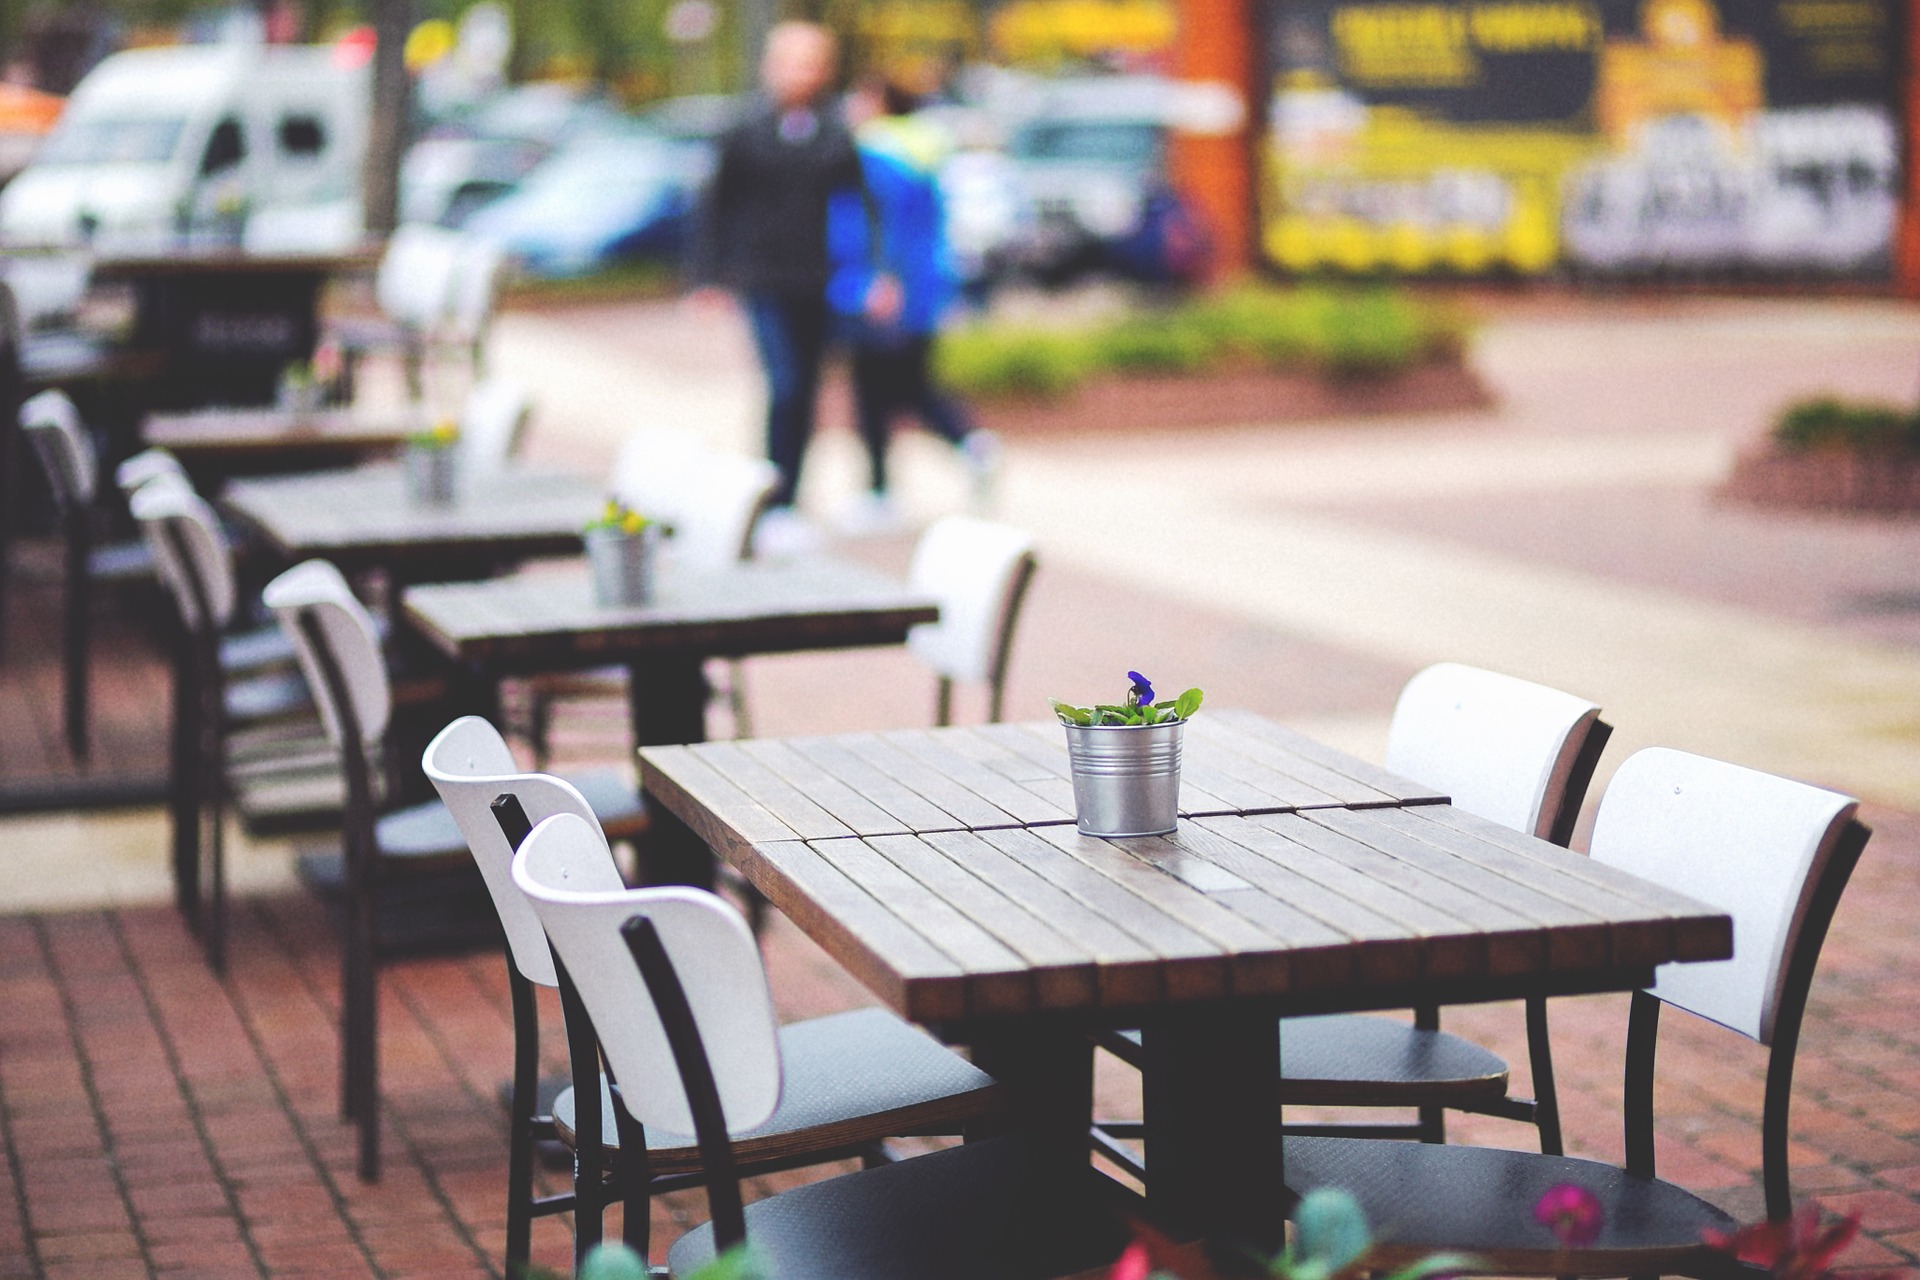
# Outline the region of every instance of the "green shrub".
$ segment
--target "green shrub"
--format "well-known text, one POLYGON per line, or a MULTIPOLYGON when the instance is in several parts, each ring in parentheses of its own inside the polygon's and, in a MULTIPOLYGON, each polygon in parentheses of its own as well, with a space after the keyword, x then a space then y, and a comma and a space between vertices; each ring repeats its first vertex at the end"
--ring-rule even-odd
POLYGON ((1786 448, 1799 450, 1829 447, 1878 450, 1901 449, 1920 452, 1920 416, 1892 405, 1880 403, 1846 402, 1831 396, 1797 402, 1783 411, 1773 430, 1774 439, 1786 448))
POLYGON ((1196 323, 1185 309, 1129 318, 1095 333, 1095 351, 1101 368, 1130 373, 1186 374, 1201 371, 1216 360, 1220 345, 1206 328, 1196 323))
POLYGON ((1094 371, 1098 357, 1092 341, 1083 333, 1030 329, 1003 329, 982 325, 954 330, 941 338, 936 355, 938 377, 957 391, 986 398, 1003 397, 1057 398, 1075 389, 1094 371))
POLYGON ((1289 289, 1244 285, 1167 308, 1072 330, 1001 327, 986 323, 958 330, 941 339, 937 360, 938 374, 959 392, 984 397, 1059 397, 1097 373, 1196 374, 1233 361, 1354 378, 1387 376, 1428 359, 1458 356, 1471 327, 1463 312, 1381 287, 1362 291, 1324 287, 1289 289))

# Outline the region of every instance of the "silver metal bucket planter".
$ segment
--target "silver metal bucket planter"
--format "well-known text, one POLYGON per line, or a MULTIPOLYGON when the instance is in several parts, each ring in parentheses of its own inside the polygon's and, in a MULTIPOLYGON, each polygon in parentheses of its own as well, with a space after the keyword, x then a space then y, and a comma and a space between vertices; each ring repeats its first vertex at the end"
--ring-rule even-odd
POLYGON ((1176 828, 1184 720, 1151 725, 1062 726, 1066 733, 1079 832, 1092 836, 1133 836, 1167 834, 1176 828))
POLYGON ((650 603, 653 597, 653 563, 658 530, 650 525, 636 533, 628 533, 617 528, 601 527, 590 529, 583 535, 595 599, 600 606, 610 608, 628 608, 650 603))
POLYGON ((449 506, 455 502, 457 449, 450 447, 427 447, 415 444, 408 447, 404 454, 404 478, 407 497, 414 503, 433 506, 449 506))

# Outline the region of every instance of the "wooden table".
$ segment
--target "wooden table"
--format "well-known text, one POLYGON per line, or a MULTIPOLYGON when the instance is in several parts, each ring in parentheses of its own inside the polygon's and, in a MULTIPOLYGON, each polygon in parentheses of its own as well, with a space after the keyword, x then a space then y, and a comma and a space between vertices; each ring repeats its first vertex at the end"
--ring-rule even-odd
MULTIPOLYGON (((593 601, 583 562, 571 571, 541 571, 488 581, 411 587, 400 598, 402 617, 436 649, 464 666, 479 680, 626 664, 631 721, 637 746, 702 742, 709 689, 702 666, 708 658, 809 650, 902 644, 912 626, 938 620, 938 604, 885 574, 851 563, 818 556, 800 563, 745 563, 725 571, 675 574, 669 561, 659 575, 654 603, 636 608, 604 608, 593 601)), ((711 883, 712 857, 668 814, 661 814, 647 848, 650 876, 690 883, 711 883)))
POLYGON ((1014 1123, 1051 1153, 1049 1177, 1086 1169, 1091 1097, 1090 1030, 1109 1025, 1143 1030, 1150 1212, 1176 1231, 1274 1240, 1287 1200, 1280 1154, 1278 1016, 1636 988, 1666 961, 1722 959, 1732 952, 1728 916, 1570 852, 1470 816, 1422 788, 1250 714, 1206 710, 1189 729, 1179 830, 1168 836, 1105 840, 1080 836, 1072 824, 1064 739, 1055 725, 1004 726, 650 748, 641 753, 643 786, 896 1011, 973 1046, 975 1059, 1010 1089, 1014 1123))
POLYGON ((324 285, 334 275, 368 269, 376 260, 372 249, 335 253, 259 254, 232 247, 182 245, 160 252, 101 256, 94 262, 93 281, 130 283, 136 299, 131 347, 163 354, 166 369, 153 390, 157 407, 184 408, 210 404, 271 404, 286 366, 311 358, 318 335, 319 298, 324 285))
POLYGON ((379 464, 358 469, 236 481, 224 492, 222 504, 259 533, 284 560, 326 557, 347 572, 379 567, 400 581, 487 573, 500 564, 541 556, 578 553, 584 527, 604 506, 603 486, 574 474, 518 468, 482 478, 464 478, 451 505, 428 505, 409 499, 399 464, 379 464))
POLYGON ((346 465, 394 453, 410 436, 424 429, 424 421, 404 413, 371 414, 346 408, 301 411, 272 408, 211 408, 149 415, 142 426, 143 443, 174 451, 191 470, 224 475, 299 472, 346 465))

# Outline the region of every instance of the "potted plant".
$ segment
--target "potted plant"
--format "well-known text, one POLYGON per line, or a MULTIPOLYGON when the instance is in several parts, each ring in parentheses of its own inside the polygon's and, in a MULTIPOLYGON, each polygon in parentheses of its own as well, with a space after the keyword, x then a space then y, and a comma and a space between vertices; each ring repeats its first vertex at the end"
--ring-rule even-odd
POLYGON ((277 390, 276 402, 278 408, 291 414, 302 415, 310 414, 318 408, 321 401, 322 389, 312 365, 304 361, 294 361, 283 369, 277 390))
POLYGON ((1174 699, 1155 702, 1152 684, 1138 672, 1128 671, 1129 687, 1124 703, 1079 707, 1054 699, 1049 701, 1065 729, 1076 807, 1077 829, 1083 834, 1097 836, 1163 835, 1176 829, 1183 727, 1204 701, 1202 690, 1192 687, 1174 699))
POLYGON ((404 457, 406 491, 410 500, 427 505, 451 505, 455 499, 458 429, 453 421, 442 419, 429 430, 409 435, 404 457))
POLYGON ((649 603, 653 596, 653 552, 658 539, 666 530, 659 522, 653 521, 616 500, 610 500, 601 515, 588 524, 583 535, 595 599, 604 608, 627 608, 649 603))

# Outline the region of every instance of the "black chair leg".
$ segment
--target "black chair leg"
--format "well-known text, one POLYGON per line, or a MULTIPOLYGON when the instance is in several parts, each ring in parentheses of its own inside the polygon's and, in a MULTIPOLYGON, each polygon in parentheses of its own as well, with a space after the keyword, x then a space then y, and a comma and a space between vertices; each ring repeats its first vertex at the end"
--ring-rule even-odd
POLYGON ((378 1085, 377 1014, 377 970, 373 895, 369 890, 356 906, 361 918, 356 947, 361 953, 357 966, 357 1024, 353 1033, 357 1071, 356 1107, 359 1126, 358 1174, 364 1182, 378 1181, 380 1165, 380 1118, 378 1085))
POLYGON ((1564 1147, 1551 1052, 1546 999, 1542 997, 1529 997, 1526 1002, 1526 1012, 1530 1062, 1535 1091, 1534 1116, 1539 1133, 1542 1154, 1554 1156, 1564 1155, 1564 1147))
POLYGON ((200 788, 204 765, 201 749, 205 700, 198 686, 199 666, 194 660, 191 638, 182 629, 177 638, 173 675, 173 697, 169 768, 172 835, 172 862, 176 907, 196 931, 199 926, 199 817, 201 810, 200 788))
POLYGON ((619 1138, 620 1154, 616 1164, 621 1186, 623 1211, 622 1241, 643 1260, 647 1259, 650 1248, 651 1171, 646 1149, 644 1129, 629 1113, 616 1083, 610 1088, 614 1101, 614 1122, 619 1138))
POLYGON ((68 520, 67 555, 65 586, 64 719, 65 734, 70 753, 75 760, 84 763, 90 759, 88 667, 90 612, 90 578, 88 572, 90 540, 85 511, 76 505, 68 520))
POLYGON ((538 1081, 537 1004, 532 984, 519 973, 509 952, 507 962, 515 1030, 515 1055, 510 1114, 510 1150, 507 1216, 506 1275, 513 1280, 523 1273, 529 1260, 533 1191, 533 1120, 538 1081))
MULTIPOLYGON (((1418 1128, 1421 1142, 1438 1145, 1445 1143, 1445 1109, 1440 1106, 1423 1106, 1418 1109, 1418 1128)), ((1439 1031, 1439 1009, 1437 1005, 1421 1005, 1414 1009, 1414 1024, 1417 1029, 1425 1031, 1439 1031)))

